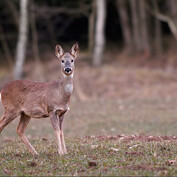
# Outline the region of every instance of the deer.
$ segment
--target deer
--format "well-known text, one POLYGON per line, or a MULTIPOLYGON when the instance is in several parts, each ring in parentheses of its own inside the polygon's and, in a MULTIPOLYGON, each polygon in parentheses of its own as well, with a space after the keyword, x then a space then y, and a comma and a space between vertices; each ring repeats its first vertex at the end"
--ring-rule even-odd
POLYGON ((4 114, 0 120, 0 134, 4 128, 17 117, 20 116, 20 120, 17 129, 17 133, 21 140, 26 146, 33 155, 38 155, 38 154, 25 135, 25 130, 29 123, 31 118, 41 119, 44 118, 50 118, 53 128, 57 138, 58 154, 60 155, 67 154, 67 151, 64 138, 63 127, 63 122, 64 118, 70 107, 70 98, 73 91, 73 80, 74 72, 75 68, 74 63, 79 53, 79 47, 76 42, 72 47, 70 51, 65 53, 63 49, 60 45, 55 45, 55 55, 59 60, 61 64, 61 70, 62 76, 61 80, 58 80, 46 82, 41 82, 25 80, 15 80, 8 83, 3 87, 0 93, 0 97, 4 110, 4 114))

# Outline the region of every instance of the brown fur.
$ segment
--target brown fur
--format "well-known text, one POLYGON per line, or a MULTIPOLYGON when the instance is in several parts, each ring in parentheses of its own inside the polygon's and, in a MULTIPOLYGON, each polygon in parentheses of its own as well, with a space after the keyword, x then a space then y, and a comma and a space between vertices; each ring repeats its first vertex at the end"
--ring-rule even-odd
POLYGON ((18 114, 24 113, 29 116, 35 118, 40 118, 44 115, 48 117, 49 116, 49 112, 55 109, 59 108, 65 110, 69 107, 69 103, 70 95, 66 95, 64 91, 64 87, 67 82, 59 81, 53 81, 44 83, 40 82, 36 82, 23 80, 16 80, 18 81, 13 81, 9 83, 2 89, 1 94, 2 98, 2 102, 4 106, 5 111, 14 111, 18 114))

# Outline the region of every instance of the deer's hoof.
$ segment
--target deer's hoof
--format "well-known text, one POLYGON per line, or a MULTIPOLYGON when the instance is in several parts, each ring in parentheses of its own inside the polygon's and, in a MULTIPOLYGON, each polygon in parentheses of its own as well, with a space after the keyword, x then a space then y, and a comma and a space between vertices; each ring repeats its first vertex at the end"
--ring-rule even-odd
POLYGON ((32 153, 34 157, 35 156, 38 156, 39 155, 36 151, 32 153))
POLYGON ((59 151, 58 150, 58 154, 61 155, 67 154, 67 152, 59 151))
POLYGON ((68 154, 67 151, 64 151, 64 154, 68 154))

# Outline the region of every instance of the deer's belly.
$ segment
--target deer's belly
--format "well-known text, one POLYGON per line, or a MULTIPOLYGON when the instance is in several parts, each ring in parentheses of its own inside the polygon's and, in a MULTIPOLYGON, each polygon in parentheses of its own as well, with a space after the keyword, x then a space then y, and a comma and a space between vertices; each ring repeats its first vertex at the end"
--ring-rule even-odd
POLYGON ((49 117, 49 115, 47 111, 47 110, 44 109, 40 107, 35 107, 31 109, 23 108, 23 110, 22 111, 27 115, 34 118, 44 118, 49 117))

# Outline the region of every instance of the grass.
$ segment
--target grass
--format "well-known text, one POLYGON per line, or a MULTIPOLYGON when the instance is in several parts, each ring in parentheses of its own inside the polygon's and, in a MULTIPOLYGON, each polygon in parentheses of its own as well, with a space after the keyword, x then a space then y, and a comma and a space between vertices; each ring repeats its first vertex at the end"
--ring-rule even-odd
POLYGON ((33 119, 30 124, 26 132, 27 135, 38 152, 39 156, 32 156, 21 142, 17 139, 16 128, 18 121, 17 119, 5 128, 1 134, 0 147, 0 175, 17 175, 21 176, 26 175, 36 175, 40 176, 47 175, 78 175, 82 176, 105 175, 144 175, 148 176, 157 175, 161 176, 166 175, 176 175, 177 171, 177 165, 176 161, 177 153, 177 140, 172 138, 166 140, 148 139, 149 134, 155 136, 167 135, 170 137, 174 136, 176 132, 176 120, 177 110, 176 106, 177 102, 176 99, 154 99, 121 100, 94 100, 86 102, 77 102, 73 101, 71 105, 71 110, 66 117, 64 129, 68 151, 68 155, 59 156, 57 153, 57 147, 52 127, 48 118, 42 121, 33 119), (147 135, 145 139, 131 139, 132 133, 136 136, 141 135, 142 136, 147 135), (94 135, 100 135, 104 134, 106 138, 98 138, 94 135), (119 134, 125 134, 117 138, 113 137, 119 134), (124 140, 125 135, 130 138, 124 140), (112 138, 108 136, 114 135, 112 138), (91 135, 89 137, 83 137, 91 135))
POLYGON ((98 139, 94 137, 80 139, 72 138, 67 139, 68 154, 61 156, 57 155, 56 143, 53 141, 44 139, 42 140, 33 140, 32 142, 40 155, 38 156, 33 156, 29 153, 21 142, 17 141, 3 142, 1 143, 0 158, 0 175, 4 176, 7 175, 23 176, 30 175, 36 176, 51 175, 68 175, 85 176, 83 175, 92 176, 103 176, 124 175, 122 176, 131 175, 155 176, 157 175, 161 176, 166 175, 171 176, 177 174, 177 163, 174 161, 177 156, 176 140, 158 141, 147 141, 145 140, 125 141, 120 138, 111 139, 111 137, 98 139))

